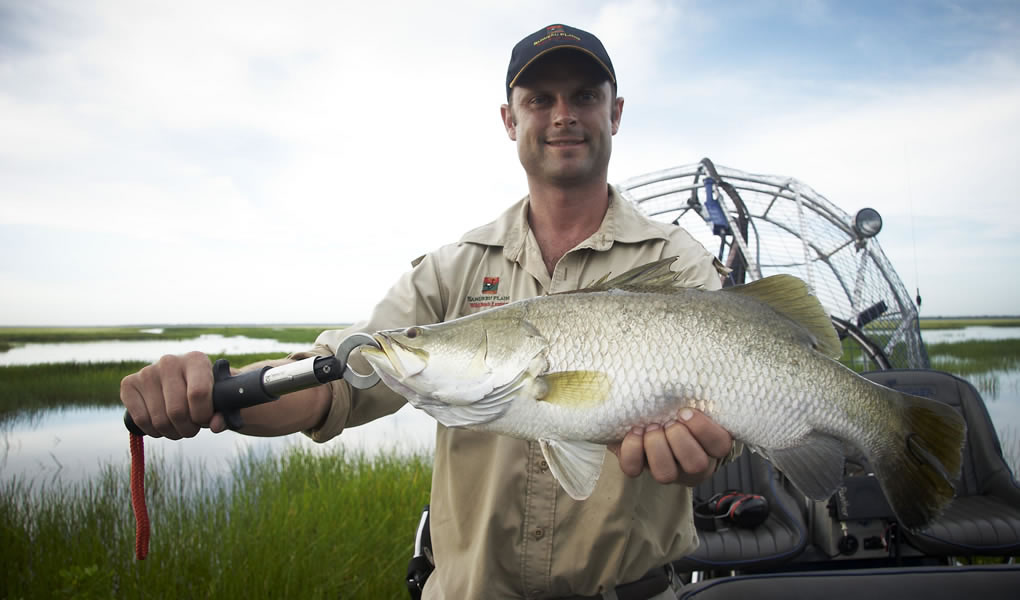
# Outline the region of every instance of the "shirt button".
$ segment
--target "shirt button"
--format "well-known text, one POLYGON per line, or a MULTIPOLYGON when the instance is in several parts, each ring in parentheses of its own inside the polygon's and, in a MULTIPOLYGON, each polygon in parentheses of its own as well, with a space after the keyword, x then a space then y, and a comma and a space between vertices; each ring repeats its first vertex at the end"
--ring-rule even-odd
POLYGON ((533 534, 536 541, 541 539, 544 535, 544 530, 541 528, 536 528, 533 534))
POLYGON ((539 471, 543 473, 547 471, 549 467, 547 461, 543 459, 543 460, 540 461, 538 465, 539 471))

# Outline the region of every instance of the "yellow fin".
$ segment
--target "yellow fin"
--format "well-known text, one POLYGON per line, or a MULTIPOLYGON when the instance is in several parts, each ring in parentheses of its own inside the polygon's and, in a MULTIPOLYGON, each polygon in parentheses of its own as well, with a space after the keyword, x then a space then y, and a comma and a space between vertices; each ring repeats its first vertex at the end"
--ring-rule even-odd
POLYGON ((756 299, 805 328, 813 338, 813 346, 816 350, 834 358, 839 358, 842 354, 842 346, 829 315, 816 297, 811 295, 805 283, 797 277, 785 274, 771 276, 749 283, 723 289, 722 292, 742 294, 756 299))
POLYGON ((562 406, 580 408, 599 405, 606 401, 610 397, 611 384, 609 376, 601 371, 562 371, 548 374, 540 378, 546 386, 545 393, 538 399, 562 406))

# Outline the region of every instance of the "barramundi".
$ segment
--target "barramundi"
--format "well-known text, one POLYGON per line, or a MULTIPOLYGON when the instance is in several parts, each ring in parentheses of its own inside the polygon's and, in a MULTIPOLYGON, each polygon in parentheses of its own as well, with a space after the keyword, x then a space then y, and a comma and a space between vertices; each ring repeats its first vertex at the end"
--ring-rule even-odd
POLYGON ((361 351, 385 384, 444 425, 497 433, 538 442, 555 477, 569 496, 579 501, 591 496, 601 471, 607 444, 618 442, 635 426, 669 422, 684 407, 696 408, 730 432, 734 438, 772 462, 807 496, 820 500, 830 497, 843 481, 845 457, 865 455, 901 524, 911 529, 921 528, 939 514, 954 496, 953 480, 960 471, 965 424, 953 408, 933 400, 907 395, 870 382, 838 362, 842 347, 826 311, 799 278, 781 274, 714 292, 678 286, 669 258, 640 266, 612 279, 607 276, 583 289, 526 299, 442 323, 382 331, 373 335, 380 348, 364 347, 361 351))

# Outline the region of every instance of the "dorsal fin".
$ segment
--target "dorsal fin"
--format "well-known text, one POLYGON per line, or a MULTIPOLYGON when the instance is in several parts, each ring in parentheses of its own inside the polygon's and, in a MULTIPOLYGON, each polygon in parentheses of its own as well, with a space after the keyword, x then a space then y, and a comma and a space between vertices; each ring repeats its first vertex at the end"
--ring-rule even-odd
POLYGON ((668 267, 678 259, 674 256, 638 266, 629 270, 618 276, 610 279, 611 272, 581 289, 562 293, 591 292, 608 291, 612 289, 624 289, 636 291, 667 291, 673 287, 678 275, 668 267))
MULTIPOLYGON (((746 284, 726 288, 720 291, 749 296, 766 305, 795 322, 808 331, 813 340, 813 347, 820 352, 837 359, 842 355, 842 346, 827 312, 816 297, 812 295, 803 281, 793 275, 781 274, 768 277, 746 284)), ((683 287, 677 283, 678 274, 669 268, 678 257, 669 257, 633 268, 618 276, 610 279, 608 274, 579 290, 560 293, 601 292, 617 289, 629 291, 667 293, 683 287)))
POLYGON ((767 305, 777 312, 796 322, 807 330, 814 340, 813 346, 816 350, 837 359, 842 355, 842 346, 831 321, 830 317, 817 298, 810 293, 805 283, 797 277, 786 274, 780 274, 767 277, 753 282, 724 289, 723 292, 742 294, 753 298, 767 305))

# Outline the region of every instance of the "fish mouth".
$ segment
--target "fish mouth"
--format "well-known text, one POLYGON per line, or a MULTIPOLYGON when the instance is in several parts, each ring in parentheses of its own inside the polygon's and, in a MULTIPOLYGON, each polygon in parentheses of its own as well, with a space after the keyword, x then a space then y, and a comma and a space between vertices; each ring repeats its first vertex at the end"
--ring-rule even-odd
POLYGON ((376 333, 372 337, 376 343, 377 347, 366 345, 359 349, 361 353, 372 365, 378 371, 388 371, 393 375, 402 376, 399 359, 396 356, 393 350, 390 338, 380 333, 376 333))
POLYGON ((428 354, 422 350, 406 346, 391 337, 384 332, 378 332, 372 336, 379 348, 364 346, 361 350, 362 355, 370 362, 377 372, 386 372, 401 381, 422 371, 427 365, 428 354))

